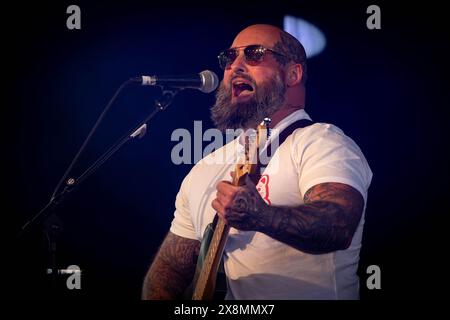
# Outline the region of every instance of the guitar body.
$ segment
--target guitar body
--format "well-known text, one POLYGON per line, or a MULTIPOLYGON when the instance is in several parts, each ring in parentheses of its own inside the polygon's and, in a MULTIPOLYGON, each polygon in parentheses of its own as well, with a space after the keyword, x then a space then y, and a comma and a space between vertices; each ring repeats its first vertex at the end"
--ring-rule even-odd
POLYGON ((212 239, 214 234, 215 228, 217 222, 216 220, 209 224, 208 224, 203 235, 203 239, 202 239, 196 266, 195 274, 193 280, 191 284, 187 289, 184 294, 184 299, 191 299, 193 295, 194 289, 203 268, 204 262, 212 239))

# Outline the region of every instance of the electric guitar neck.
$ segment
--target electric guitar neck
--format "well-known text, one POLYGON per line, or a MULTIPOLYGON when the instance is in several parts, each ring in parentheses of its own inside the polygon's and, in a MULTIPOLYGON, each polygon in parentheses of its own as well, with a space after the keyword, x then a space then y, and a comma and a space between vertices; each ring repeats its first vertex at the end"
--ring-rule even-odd
MULTIPOLYGON (((213 233, 206 255, 203 260, 203 265, 196 270, 201 270, 194 278, 194 290, 192 296, 192 300, 212 300, 215 290, 217 274, 228 236, 230 227, 225 222, 222 218, 219 217, 213 233)), ((268 137, 268 124, 270 120, 266 120, 258 126, 255 135, 245 135, 245 147, 244 160, 237 164, 235 168, 235 173, 232 181, 233 185, 238 186, 245 184, 245 179, 248 174, 254 174, 257 167, 259 150, 263 147, 268 137)))

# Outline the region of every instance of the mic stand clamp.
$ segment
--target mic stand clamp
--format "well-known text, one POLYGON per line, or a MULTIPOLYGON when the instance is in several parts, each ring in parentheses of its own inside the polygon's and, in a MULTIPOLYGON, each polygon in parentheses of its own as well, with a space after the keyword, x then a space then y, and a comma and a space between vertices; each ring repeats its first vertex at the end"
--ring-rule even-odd
POLYGON ((173 99, 178 92, 180 90, 173 88, 164 88, 163 86, 162 91, 162 97, 159 99, 155 100, 155 106, 159 111, 163 111, 170 105, 173 100, 173 99))

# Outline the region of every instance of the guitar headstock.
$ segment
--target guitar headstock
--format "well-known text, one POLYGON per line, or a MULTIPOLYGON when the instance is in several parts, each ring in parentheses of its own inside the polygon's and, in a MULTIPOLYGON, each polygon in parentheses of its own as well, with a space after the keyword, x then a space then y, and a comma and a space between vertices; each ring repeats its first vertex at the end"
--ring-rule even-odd
POLYGON ((245 177, 249 174, 254 174, 256 173, 259 155, 260 150, 264 147, 270 135, 270 130, 269 125, 271 120, 268 118, 266 118, 257 126, 256 130, 248 130, 245 134, 244 151, 244 159, 243 163, 239 163, 236 165, 235 174, 233 178, 233 185, 243 185, 245 182, 245 177))

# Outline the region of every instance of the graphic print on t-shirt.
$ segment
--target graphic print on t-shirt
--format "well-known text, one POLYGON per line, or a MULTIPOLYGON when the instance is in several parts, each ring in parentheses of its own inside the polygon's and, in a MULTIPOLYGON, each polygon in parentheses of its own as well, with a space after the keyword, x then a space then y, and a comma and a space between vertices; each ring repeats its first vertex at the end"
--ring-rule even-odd
POLYGON ((256 187, 258 192, 260 193, 261 197, 265 200, 268 205, 271 205, 271 203, 269 199, 269 188, 268 190, 269 177, 267 174, 263 174, 265 175, 262 175, 256 187))

